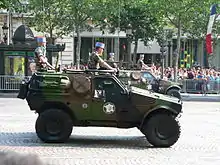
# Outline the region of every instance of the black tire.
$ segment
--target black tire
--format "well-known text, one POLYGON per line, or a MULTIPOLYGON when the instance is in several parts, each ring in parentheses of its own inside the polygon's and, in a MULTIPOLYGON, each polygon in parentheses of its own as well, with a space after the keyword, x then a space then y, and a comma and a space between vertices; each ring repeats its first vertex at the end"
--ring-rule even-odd
POLYGON ((176 89, 170 89, 169 91, 168 89, 167 95, 169 95, 177 98, 181 100, 181 97, 180 90, 176 89))
POLYGON ((35 127, 37 135, 43 142, 50 143, 61 143, 67 141, 72 132, 73 123, 71 117, 66 113, 61 110, 57 109, 49 109, 39 114, 38 118, 37 119, 35 127))
POLYGON ((141 130, 141 131, 146 137, 149 143, 151 144, 155 147, 169 147, 176 143, 179 138, 180 134, 180 127, 179 123, 175 118, 174 116, 167 114, 156 114, 152 116, 144 123, 144 124, 141 130))

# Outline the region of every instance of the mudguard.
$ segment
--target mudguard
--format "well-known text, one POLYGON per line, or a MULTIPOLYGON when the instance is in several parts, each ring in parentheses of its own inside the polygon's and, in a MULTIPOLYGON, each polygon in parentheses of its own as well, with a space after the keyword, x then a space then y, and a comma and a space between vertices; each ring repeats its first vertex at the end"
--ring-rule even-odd
POLYGON ((181 87, 177 85, 172 85, 168 87, 165 92, 165 93, 169 92, 167 91, 171 89, 176 89, 181 90, 181 87))
POLYGON ((156 107, 149 111, 145 114, 143 119, 142 120, 141 125, 140 123, 140 127, 141 129, 143 125, 146 118, 152 113, 157 112, 155 113, 164 112, 174 114, 174 116, 178 116, 181 112, 182 114, 182 108, 178 113, 177 111, 173 109, 168 106, 164 105, 160 105, 156 107))

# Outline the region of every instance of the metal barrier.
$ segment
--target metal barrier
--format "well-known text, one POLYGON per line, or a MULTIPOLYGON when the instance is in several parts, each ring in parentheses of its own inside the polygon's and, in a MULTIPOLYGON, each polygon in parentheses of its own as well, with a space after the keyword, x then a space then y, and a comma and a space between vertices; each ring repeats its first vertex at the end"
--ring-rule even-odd
MULTIPOLYGON (((182 92, 187 93, 194 93, 199 94, 197 93, 204 94, 220 94, 220 80, 213 81, 201 80, 188 79, 184 80, 179 81, 182 85, 182 92)), ((26 78, 28 79, 31 77, 29 76, 14 76, 4 75, 0 75, 0 92, 18 92, 20 88, 21 81, 26 78)))
POLYGON ((21 81, 25 78, 29 78, 28 77, 22 76, 14 76, 4 75, 0 75, 0 92, 10 91, 11 92, 18 92, 18 91, 20 88, 21 81))
POLYGON ((208 80, 188 79, 184 80, 182 80, 183 88, 182 86, 182 91, 186 93, 192 93, 199 94, 197 93, 204 94, 220 94, 220 80, 211 80, 213 81, 208 80))

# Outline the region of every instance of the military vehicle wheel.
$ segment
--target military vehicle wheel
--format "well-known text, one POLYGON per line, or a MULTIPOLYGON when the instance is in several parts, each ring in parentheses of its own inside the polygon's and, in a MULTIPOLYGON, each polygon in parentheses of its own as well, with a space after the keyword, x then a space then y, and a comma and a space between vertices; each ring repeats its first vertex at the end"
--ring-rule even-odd
POLYGON ((143 126, 141 131, 146 137, 149 143, 156 147, 169 147, 176 143, 180 135, 180 126, 178 121, 172 115, 166 114, 155 114, 148 119, 143 126))
POLYGON ((43 142, 50 143, 60 143, 64 142, 68 139, 72 132, 72 128, 73 124, 70 116, 66 113, 58 109, 49 109, 39 114, 38 118, 37 119, 35 127, 37 135, 43 142))
POLYGON ((179 90, 177 89, 170 89, 169 91, 168 89, 167 95, 169 95, 175 97, 179 99, 181 99, 181 95, 179 90))

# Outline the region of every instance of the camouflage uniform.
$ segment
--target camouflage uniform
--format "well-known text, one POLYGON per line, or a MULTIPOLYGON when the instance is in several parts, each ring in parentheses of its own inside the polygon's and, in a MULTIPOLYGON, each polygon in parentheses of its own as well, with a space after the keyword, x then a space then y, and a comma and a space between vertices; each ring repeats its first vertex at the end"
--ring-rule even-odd
POLYGON ((36 65, 36 71, 42 70, 46 69, 45 65, 40 61, 40 57, 42 56, 46 57, 46 48, 42 46, 40 46, 36 48, 35 51, 35 58, 34 58, 36 65))
POLYGON ((100 60, 102 60, 99 56, 97 52, 94 52, 90 55, 88 65, 88 69, 99 69, 100 68, 99 63, 100 60))
POLYGON ((106 62, 112 67, 115 68, 117 68, 117 64, 113 61, 115 60, 110 59, 106 62))
POLYGON ((116 54, 113 53, 109 53, 109 57, 107 61, 108 64, 113 68, 117 68, 117 64, 115 63, 114 56, 116 54))

